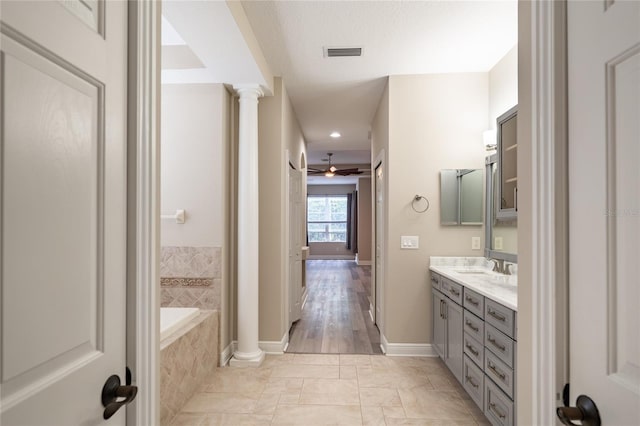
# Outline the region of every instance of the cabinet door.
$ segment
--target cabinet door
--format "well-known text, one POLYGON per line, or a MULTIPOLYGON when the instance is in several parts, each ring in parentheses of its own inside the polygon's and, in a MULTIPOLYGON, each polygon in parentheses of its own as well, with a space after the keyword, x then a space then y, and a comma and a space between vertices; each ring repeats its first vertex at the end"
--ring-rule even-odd
POLYGON ((446 322, 446 352, 445 362, 456 378, 462 383, 463 361, 463 308, 459 305, 449 300, 445 299, 446 308, 445 312, 446 322))
POLYGON ((497 210, 496 217, 499 219, 515 219, 517 216, 517 115, 517 106, 516 106, 497 118, 498 144, 498 185, 497 210))
POLYGON ((432 306, 433 312, 432 316, 433 330, 433 346, 437 354, 443 359, 445 359, 445 341, 446 325, 444 315, 443 297, 439 291, 432 290, 432 306))

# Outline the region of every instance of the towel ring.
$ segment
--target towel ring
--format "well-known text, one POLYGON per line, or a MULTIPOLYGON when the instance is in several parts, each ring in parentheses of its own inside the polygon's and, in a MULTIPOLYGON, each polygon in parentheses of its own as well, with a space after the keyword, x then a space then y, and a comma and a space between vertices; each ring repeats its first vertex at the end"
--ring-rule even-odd
POLYGON ((422 213, 426 212, 429 208, 430 204, 427 198, 423 196, 419 195, 415 195, 411 205, 413 210, 418 213, 422 213), (420 200, 424 200, 426 202, 426 206, 424 209, 420 210, 416 208, 416 203, 420 201, 420 200))

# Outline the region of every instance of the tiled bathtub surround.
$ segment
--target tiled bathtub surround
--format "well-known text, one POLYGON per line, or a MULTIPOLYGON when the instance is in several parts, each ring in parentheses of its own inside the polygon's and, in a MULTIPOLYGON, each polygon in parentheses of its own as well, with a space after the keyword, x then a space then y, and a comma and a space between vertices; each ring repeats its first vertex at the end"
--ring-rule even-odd
POLYGON ((161 307, 197 307, 201 309, 219 310, 221 303, 221 264, 222 250, 218 247, 162 247, 160 268, 161 278, 161 307))
POLYGON ((188 400, 192 397, 203 381, 215 371, 218 364, 218 311, 201 311, 200 315, 180 329, 176 331, 161 342, 160 363, 161 368, 160 385, 161 415, 161 425, 168 425, 188 400))

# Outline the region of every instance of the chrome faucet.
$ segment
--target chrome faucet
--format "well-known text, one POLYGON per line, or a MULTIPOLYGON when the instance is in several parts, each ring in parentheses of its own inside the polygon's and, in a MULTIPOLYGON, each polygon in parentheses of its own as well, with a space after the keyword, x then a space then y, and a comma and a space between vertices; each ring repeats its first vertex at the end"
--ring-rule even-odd
POLYGON ((510 268, 513 265, 509 263, 505 263, 504 268, 504 274, 507 275, 512 275, 510 268))
POLYGON ((511 265, 510 263, 505 263, 504 259, 488 259, 491 260, 494 264, 493 271, 499 273, 507 275, 512 275, 512 273, 510 269, 511 265))
POLYGON ((502 259, 490 259, 494 264, 493 271, 499 273, 505 273, 504 264, 504 260, 502 259))

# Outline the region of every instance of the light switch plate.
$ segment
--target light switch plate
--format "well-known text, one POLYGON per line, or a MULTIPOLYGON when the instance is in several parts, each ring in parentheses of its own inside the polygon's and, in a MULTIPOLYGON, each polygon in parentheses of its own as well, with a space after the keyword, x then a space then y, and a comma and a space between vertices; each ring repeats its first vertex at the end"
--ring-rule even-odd
POLYGON ((472 237, 472 241, 471 248, 473 250, 480 250, 481 248, 481 238, 479 237, 472 237))
POLYGON ((501 237, 495 237, 494 249, 497 250, 502 250, 503 248, 503 238, 501 237))
POLYGON ((419 247, 419 237, 417 236, 401 236, 401 249, 418 249, 419 247))

